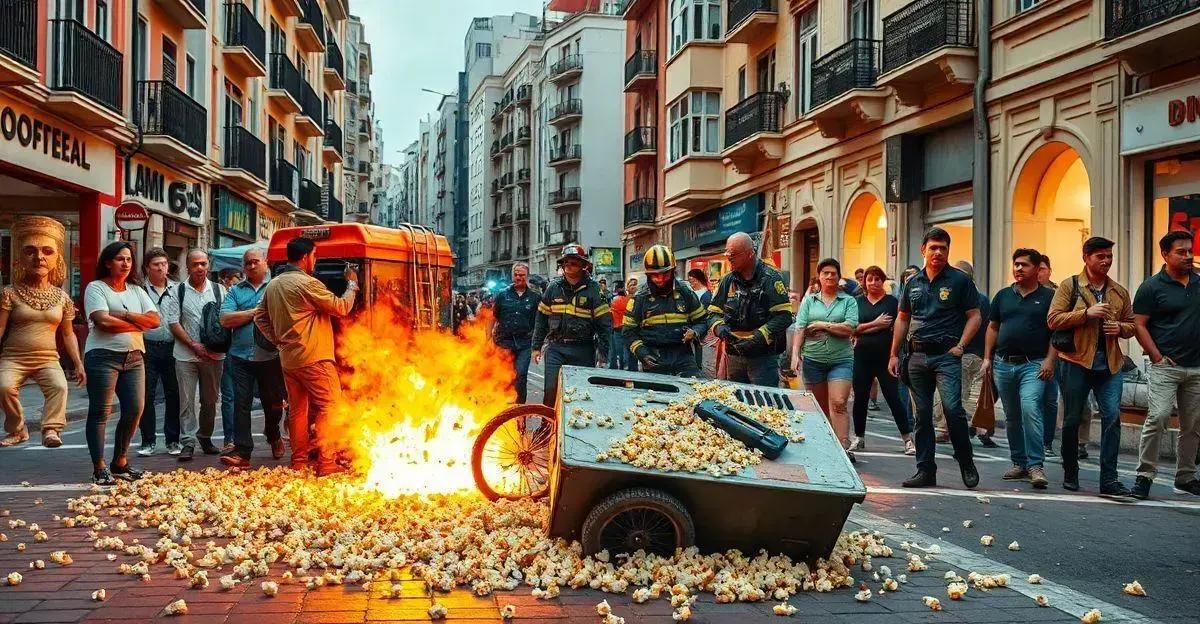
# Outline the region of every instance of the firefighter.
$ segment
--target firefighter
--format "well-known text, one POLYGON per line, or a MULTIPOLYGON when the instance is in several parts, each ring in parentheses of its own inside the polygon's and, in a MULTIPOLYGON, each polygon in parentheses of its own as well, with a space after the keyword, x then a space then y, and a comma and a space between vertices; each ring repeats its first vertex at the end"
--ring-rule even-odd
POLYGON ((611 340, 612 320, 609 304, 604 301, 598 283, 590 277, 591 264, 586 249, 581 245, 572 243, 564 246, 558 264, 563 274, 550 281, 539 304, 532 340, 533 361, 541 364, 543 357, 543 343, 548 343, 545 349, 544 389, 543 404, 553 407, 557 399, 560 368, 564 365, 605 367, 604 354, 611 340))
POLYGON ((624 317, 621 329, 622 336, 642 365, 644 371, 686 377, 700 377, 701 373, 697 364, 692 345, 707 329, 706 320, 707 314, 698 297, 687 285, 674 277, 675 261, 673 253, 666 245, 653 245, 644 255, 644 269, 648 282, 635 295, 624 317))
POLYGON ((725 255, 732 269, 719 282, 709 307, 709 327, 715 336, 724 341, 727 354, 725 380, 775 387, 779 385, 779 354, 786 349, 786 332, 793 319, 787 288, 779 272, 756 257, 752 240, 747 234, 738 231, 727 239, 725 255))

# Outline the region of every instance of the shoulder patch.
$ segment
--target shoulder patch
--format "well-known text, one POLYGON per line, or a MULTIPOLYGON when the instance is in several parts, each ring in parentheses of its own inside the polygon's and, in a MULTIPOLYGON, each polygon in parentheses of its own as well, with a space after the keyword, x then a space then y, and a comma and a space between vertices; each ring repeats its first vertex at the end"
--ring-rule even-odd
POLYGON ((777 280, 775 283, 775 289, 778 294, 782 295, 786 294, 787 290, 782 280, 777 280))

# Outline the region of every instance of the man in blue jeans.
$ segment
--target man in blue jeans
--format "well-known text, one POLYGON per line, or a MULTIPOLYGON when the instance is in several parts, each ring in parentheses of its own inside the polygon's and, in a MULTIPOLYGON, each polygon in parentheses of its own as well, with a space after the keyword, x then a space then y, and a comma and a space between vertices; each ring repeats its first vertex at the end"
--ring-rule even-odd
MULTIPOLYGON (((1044 382, 1045 387, 1042 402, 1043 407, 1044 445, 1044 453, 1046 457, 1056 456, 1053 446, 1053 442, 1055 438, 1058 417, 1059 395, 1059 390, 1056 378, 1053 376, 1044 382)), ((1045 254, 1041 254, 1038 269, 1038 280, 1039 284, 1054 291, 1058 285, 1051 280, 1052 271, 1051 258, 1045 254)))
POLYGON ((527 382, 531 356, 531 339, 541 292, 531 287, 528 282, 529 268, 525 263, 519 262, 513 265, 511 272, 512 283, 496 295, 494 302, 494 316, 495 322, 492 328, 492 337, 496 345, 506 350, 512 355, 515 374, 514 381, 517 404, 526 403, 527 393, 527 382))
POLYGON ((1050 330, 1072 330, 1072 350, 1059 352, 1058 381, 1062 391, 1064 414, 1062 441, 1063 488, 1078 492, 1078 454, 1070 451, 1078 446, 1080 424, 1090 393, 1095 395, 1102 426, 1100 450, 1100 495, 1108 497, 1128 497, 1132 492, 1118 480, 1117 465, 1120 443, 1119 405, 1122 391, 1124 355, 1119 341, 1133 337, 1135 330, 1130 296, 1127 290, 1108 276, 1113 262, 1113 242, 1098 236, 1087 239, 1083 246, 1084 270, 1059 284, 1047 318, 1050 330))
POLYGON ((979 476, 974 463, 967 418, 962 403, 962 358, 966 347, 980 327, 979 295, 973 280, 965 272, 947 265, 951 241, 949 233, 935 226, 923 236, 921 251, 925 259, 925 269, 907 281, 901 293, 889 363, 889 372, 909 385, 916 410, 914 435, 917 453, 917 472, 902 484, 905 488, 936 487, 935 438, 933 420, 933 402, 935 389, 941 396, 951 441, 964 485, 971 489, 978 485, 979 476), (908 354, 907 366, 902 367, 900 355, 904 345, 908 354))
POLYGON ((993 372, 999 398, 1005 411, 1006 429, 1012 468, 1003 475, 1004 480, 1028 480, 1035 489, 1045 489, 1049 483, 1044 470, 1044 455, 1043 398, 1046 380, 1053 376, 1057 356, 1050 346, 1050 334, 1046 320, 1055 291, 1040 285, 1037 276, 1039 251, 1023 248, 1015 251, 1012 257, 1014 283, 996 294, 991 303, 991 316, 986 335, 981 373, 993 372))

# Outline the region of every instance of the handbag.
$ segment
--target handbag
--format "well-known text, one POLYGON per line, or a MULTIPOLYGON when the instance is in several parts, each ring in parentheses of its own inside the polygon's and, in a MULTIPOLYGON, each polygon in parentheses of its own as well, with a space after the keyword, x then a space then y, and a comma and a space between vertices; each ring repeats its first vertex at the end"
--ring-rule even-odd
MULTIPOLYGON (((1061 353, 1074 353, 1076 349, 1074 341, 1074 337, 1075 329, 1061 329, 1053 331, 1051 337, 1051 346, 1057 351, 1061 353)), ((1072 276, 1072 291, 1068 311, 1073 310, 1077 302, 1079 295, 1079 289, 1078 276, 1072 276)))
POLYGON ((975 428, 989 431, 994 431, 996 423, 995 413, 996 391, 992 375, 986 375, 982 380, 979 398, 970 425, 975 428))

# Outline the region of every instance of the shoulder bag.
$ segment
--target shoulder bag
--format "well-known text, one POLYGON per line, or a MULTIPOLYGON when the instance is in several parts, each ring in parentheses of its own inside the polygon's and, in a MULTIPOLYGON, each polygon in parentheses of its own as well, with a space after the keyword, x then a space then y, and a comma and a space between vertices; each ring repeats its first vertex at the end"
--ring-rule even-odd
MULTIPOLYGON (((1061 329, 1053 331, 1051 338, 1051 346, 1057 351, 1061 353, 1074 353, 1076 349, 1074 341, 1075 328, 1069 329, 1061 329)), ((1072 276, 1072 289, 1068 311, 1074 310, 1076 304, 1079 296, 1079 289, 1078 276, 1072 276)))

